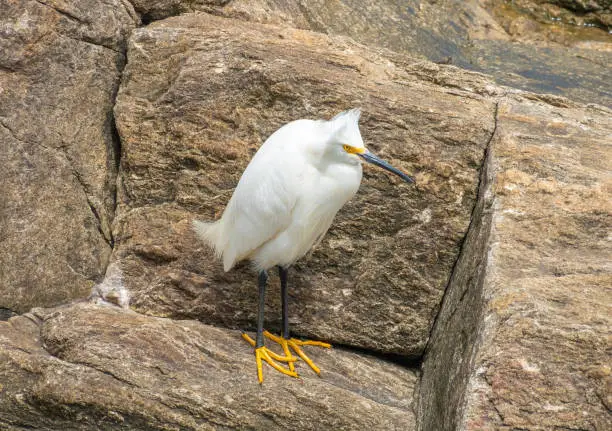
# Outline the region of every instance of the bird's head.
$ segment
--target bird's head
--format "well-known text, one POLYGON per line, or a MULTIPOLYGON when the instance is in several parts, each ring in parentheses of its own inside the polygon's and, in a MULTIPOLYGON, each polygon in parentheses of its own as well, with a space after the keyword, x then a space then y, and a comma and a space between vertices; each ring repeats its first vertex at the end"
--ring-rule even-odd
POLYGON ((345 111, 338 114, 329 121, 328 125, 330 129, 330 139, 328 143, 330 149, 342 159, 348 163, 360 163, 360 159, 380 167, 399 176, 405 181, 410 183, 414 183, 414 179, 375 155, 365 147, 360 132, 358 123, 361 112, 358 108, 345 111))

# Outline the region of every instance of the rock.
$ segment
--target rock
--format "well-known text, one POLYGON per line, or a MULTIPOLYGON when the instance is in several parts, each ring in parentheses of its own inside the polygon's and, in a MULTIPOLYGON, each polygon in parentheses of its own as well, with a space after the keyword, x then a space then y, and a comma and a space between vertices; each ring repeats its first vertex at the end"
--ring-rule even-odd
MULTIPOLYGON (((464 20, 459 14, 453 13, 453 8, 457 8, 482 25, 487 24, 490 30, 497 26, 494 20, 481 8, 446 1, 439 1, 434 4, 415 0, 408 0, 403 2, 367 0, 321 1, 275 0, 208 0, 204 1, 184 0, 164 0, 152 1, 134 0, 132 2, 145 21, 157 20, 187 12, 200 11, 224 17, 313 31, 331 35, 341 35, 348 36, 360 43, 388 48, 397 52, 407 52, 436 60, 442 60, 460 49, 459 45, 463 40, 464 20)), ((499 32, 503 34, 503 29, 499 28, 499 32)))
MULTIPOLYGON (((367 168, 359 195, 343 209, 319 248, 290 271, 291 326, 298 334, 383 352, 420 356, 426 342, 439 303, 468 224, 475 197, 479 167, 493 128, 493 103, 461 88, 492 92, 490 82, 480 75, 459 72, 453 67, 422 66, 407 57, 310 32, 193 14, 160 21, 134 32, 128 52, 129 60, 115 110, 122 146, 120 201, 116 220, 113 259, 121 268, 134 310, 162 316, 190 318, 234 328, 253 328, 257 309, 256 275, 246 263, 226 274, 212 252, 195 238, 190 226, 193 218, 213 220, 223 210, 252 154, 274 130, 293 119, 329 117, 349 107, 363 107, 361 128, 367 146, 399 167, 417 176, 417 187, 404 184, 380 170, 367 168), (433 85, 430 80, 448 84, 448 88, 433 85)), ((279 327, 279 281, 272 277, 268 300, 268 327, 279 327)))
POLYGON ((144 316, 109 306, 82 304, 52 309, 36 309, 32 313, 0 323, 0 428, 19 429, 31 428, 53 430, 179 429, 183 430, 226 429, 293 429, 308 430, 331 429, 345 430, 362 429, 412 429, 415 423, 411 407, 413 389, 417 379, 414 372, 399 365, 366 355, 335 348, 329 350, 312 348, 308 351, 323 370, 319 378, 302 363, 296 364, 302 379, 287 378, 264 364, 265 382, 258 385, 252 348, 243 341, 238 332, 215 328, 193 321, 176 321, 144 316))
MULTIPOLYGON (((608 13, 608 24, 603 23, 606 19, 604 14, 600 14, 600 19, 593 21, 590 13, 574 12, 552 4, 529 0, 518 0, 510 3, 504 0, 488 0, 485 6, 503 29, 508 33, 513 43, 525 45, 535 45, 539 48, 562 47, 571 48, 565 52, 571 52, 575 49, 578 56, 591 62, 605 62, 609 53, 612 40, 606 28, 611 25, 612 14, 608 13)), ((489 38, 485 35, 474 35, 482 39, 489 38)), ((546 49, 538 49, 545 53, 546 49)))
MULTIPOLYGON (((561 6, 574 11, 583 13, 599 11, 610 11, 612 7, 609 0, 546 0, 546 2, 553 4, 557 4, 561 6)), ((544 0, 535 0, 539 3, 544 3, 544 0)))
POLYGON ((609 72, 608 65, 612 63, 612 41, 605 27, 610 25, 609 5, 604 8, 604 2, 589 2, 559 1, 558 3, 582 3, 590 12, 586 15, 598 14, 595 20, 583 17, 579 7, 576 13, 539 0, 520 0, 509 2, 505 0, 439 0, 428 2, 417 0, 407 0, 402 2, 373 0, 314 1, 282 0, 212 0, 204 1, 182 0, 165 0, 146 2, 138 0, 134 4, 147 21, 196 10, 230 18, 310 30, 326 34, 348 36, 359 43, 390 49, 396 52, 420 57, 438 63, 453 64, 463 68, 491 75, 500 84, 535 92, 556 94, 587 103, 597 103, 612 107, 612 99, 608 90, 609 72), (551 21, 551 7, 564 12, 551 21), (604 28, 592 27, 594 23, 604 28))
POLYGON ((227 4, 232 0, 130 0, 130 1, 137 13, 141 16, 143 23, 147 24, 153 21, 158 20, 188 12, 198 11, 213 12, 218 8, 227 4))
POLYGON ((609 329, 612 324, 609 221, 612 216, 609 143, 612 130, 611 111, 597 106, 554 106, 521 97, 507 97, 500 100, 496 125, 474 220, 452 278, 425 357, 418 412, 422 430, 565 429, 605 430, 612 426, 610 415, 609 329))
POLYGON ((608 0, 515 0, 514 3, 519 8, 542 20, 552 20, 572 25, 585 26, 599 26, 608 31, 612 24, 612 3, 608 0))
POLYGON ((2 243, 0 250, 0 307, 23 312, 37 305, 51 305, 87 295, 94 281, 102 277, 111 251, 112 237, 110 224, 114 215, 118 143, 115 138, 111 113, 124 59, 122 51, 128 33, 136 25, 134 11, 119 0, 102 4, 92 1, 23 1, 2 2, 0 6, 1 33, 0 84, 0 164, 3 168, 0 179, 3 198, 0 202, 0 220, 2 243))

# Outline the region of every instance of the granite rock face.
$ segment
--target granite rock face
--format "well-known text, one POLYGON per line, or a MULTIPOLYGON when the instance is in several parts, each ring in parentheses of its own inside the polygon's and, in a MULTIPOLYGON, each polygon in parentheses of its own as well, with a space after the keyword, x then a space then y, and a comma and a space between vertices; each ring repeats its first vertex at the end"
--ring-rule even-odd
POLYGON ((454 273, 425 357, 418 412, 423 430, 562 429, 605 430, 612 426, 610 385, 609 338, 612 320, 609 222, 612 216, 610 138, 612 134, 611 111, 602 108, 578 106, 568 103, 555 107, 537 100, 508 97, 499 102, 495 134, 491 144, 474 221, 454 273))
POLYGON ((115 204, 114 195, 118 156, 118 143, 113 135, 112 108, 124 61, 122 48, 136 18, 131 8, 120 1, 95 2, 91 1, 46 2, 24 1, 3 2, 0 6, 0 130, 0 186, 3 196, 0 202, 0 268, 0 307, 24 312, 37 305, 51 305, 87 295, 94 281, 102 277, 110 254, 112 241, 111 226, 115 204))
POLYGON ((399 365, 369 356, 336 349, 326 350, 308 349, 311 356, 323 370, 319 378, 302 363, 296 365, 302 379, 287 378, 264 364, 265 381, 261 386, 257 381, 253 352, 236 331, 215 328, 193 321, 176 321, 144 316, 117 307, 78 304, 54 309, 38 309, 0 324, 0 429, 126 430, 143 429, 151 430, 276 429, 282 430, 359 429, 388 430, 414 428, 414 418, 411 405, 416 376, 413 372, 399 365))
MULTIPOLYGON (((293 119, 329 117, 346 108, 362 106, 361 130, 367 146, 392 163, 417 177, 417 187, 405 184, 378 169, 367 167, 360 192, 340 213, 319 247, 290 271, 291 325, 298 334, 383 352, 415 356, 421 355, 475 202, 478 172, 493 125, 493 102, 460 88, 493 88, 483 76, 467 73, 453 77, 457 69, 414 65, 414 60, 381 50, 370 50, 349 40, 330 38, 319 34, 202 15, 185 15, 156 23, 136 31, 130 41, 127 67, 114 111, 122 143, 122 170, 113 259, 122 269, 134 309, 156 315, 191 318, 238 329, 254 326, 257 296, 255 272, 246 264, 226 274, 212 252, 196 239, 189 226, 193 218, 212 220, 221 213, 246 165, 258 147, 274 130, 293 119), (433 85, 432 79, 449 80, 449 88, 433 85)), ((278 328, 279 302, 278 279, 271 279, 267 324, 278 328)))

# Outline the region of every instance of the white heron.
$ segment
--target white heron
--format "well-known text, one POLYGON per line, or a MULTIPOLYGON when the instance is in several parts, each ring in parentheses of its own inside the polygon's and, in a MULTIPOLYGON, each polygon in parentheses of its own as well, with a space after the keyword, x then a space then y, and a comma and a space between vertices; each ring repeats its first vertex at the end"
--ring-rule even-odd
POLYGON ((272 134, 258 150, 243 173, 235 190, 220 219, 211 223, 194 221, 194 227, 199 237, 213 248, 222 259, 224 270, 228 271, 238 262, 245 259, 251 260, 258 272, 259 303, 256 340, 252 340, 247 334, 242 335, 254 348, 259 382, 263 383, 262 359, 284 374, 297 377, 294 364, 297 358, 292 355, 290 348, 319 375, 320 371, 301 349, 302 345, 331 346, 326 343, 315 341, 302 341, 290 337, 288 321, 288 299, 287 280, 289 267, 319 242, 329 228, 337 212, 358 190, 362 176, 361 160, 377 165, 399 176, 407 182, 415 182, 412 178, 377 157, 365 148, 358 125, 361 110, 353 109, 339 114, 328 121, 302 119, 288 123, 272 134), (279 268, 282 302, 282 330, 279 337, 263 330, 264 316, 264 297, 268 277, 267 271, 275 266, 279 268), (280 344, 286 356, 277 355, 264 346, 264 336, 280 344), (277 362, 287 363, 289 368, 282 367, 277 362))

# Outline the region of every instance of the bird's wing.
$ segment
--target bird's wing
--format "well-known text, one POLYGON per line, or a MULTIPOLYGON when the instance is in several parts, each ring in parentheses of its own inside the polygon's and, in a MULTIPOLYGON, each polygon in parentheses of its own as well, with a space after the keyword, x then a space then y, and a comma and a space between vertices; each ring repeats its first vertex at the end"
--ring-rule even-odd
POLYGON ((222 235, 224 239, 223 254, 224 270, 229 270, 237 262, 248 257, 254 251, 288 227, 292 219, 292 211, 297 201, 298 194, 295 189, 296 179, 300 175, 298 163, 294 166, 288 165, 286 157, 281 157, 273 151, 259 153, 255 156, 243 174, 222 217, 222 235))

